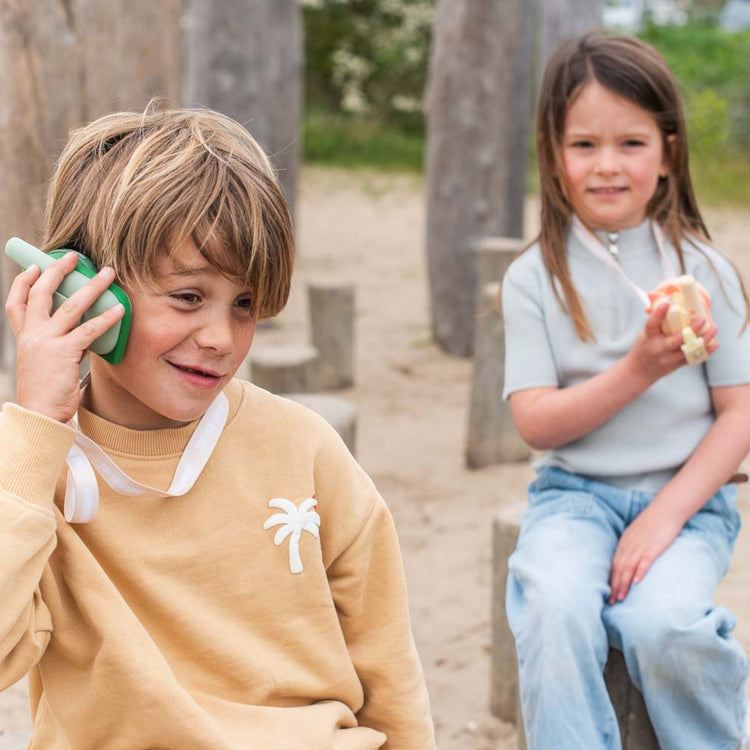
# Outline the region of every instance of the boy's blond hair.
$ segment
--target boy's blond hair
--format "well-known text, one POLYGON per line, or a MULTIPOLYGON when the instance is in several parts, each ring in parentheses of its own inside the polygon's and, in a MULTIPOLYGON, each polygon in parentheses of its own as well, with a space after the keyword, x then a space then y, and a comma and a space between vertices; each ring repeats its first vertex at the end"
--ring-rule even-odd
POLYGON ((152 105, 144 113, 124 112, 108 115, 72 132, 59 161, 48 192, 43 249, 70 248, 88 255, 97 266, 112 265, 123 284, 155 284, 157 260, 191 238, 204 257, 223 273, 252 288, 254 312, 262 319, 279 313, 288 299, 294 255, 293 232, 288 206, 267 156, 246 129, 226 116, 210 110, 159 109, 152 105))

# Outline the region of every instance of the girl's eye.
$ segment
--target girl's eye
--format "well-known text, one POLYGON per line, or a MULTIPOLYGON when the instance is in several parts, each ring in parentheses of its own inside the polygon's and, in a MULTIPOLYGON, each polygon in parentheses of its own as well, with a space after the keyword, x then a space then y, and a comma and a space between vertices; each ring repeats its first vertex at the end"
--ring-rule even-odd
POLYGON ((571 143, 572 148, 577 148, 584 149, 589 148, 593 146, 593 142, 589 140, 578 140, 571 143))
POLYGON ((639 147, 645 145, 643 141, 639 139, 627 139, 625 142, 625 146, 628 147, 633 147, 631 148, 639 147))

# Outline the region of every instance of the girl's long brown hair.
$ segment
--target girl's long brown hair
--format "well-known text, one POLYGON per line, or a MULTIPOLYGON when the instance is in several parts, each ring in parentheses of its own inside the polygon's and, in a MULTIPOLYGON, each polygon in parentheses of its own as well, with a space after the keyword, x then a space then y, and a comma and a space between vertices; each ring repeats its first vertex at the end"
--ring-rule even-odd
MULTIPOLYGON (((572 211, 564 178, 565 172, 561 150, 567 111, 585 86, 594 81, 616 94, 634 103, 653 116, 662 135, 664 153, 668 155, 669 172, 661 179, 647 207, 647 215, 661 225, 677 252, 681 270, 684 274, 684 259, 681 247, 682 240, 694 238, 709 241, 710 236, 697 204, 689 171, 687 137, 683 107, 677 82, 665 61, 654 48, 638 39, 625 36, 608 36, 596 31, 561 45, 551 57, 546 67, 541 87, 536 130, 541 207, 541 230, 538 238, 544 263, 550 274, 554 291, 561 305, 571 317, 581 341, 593 340, 593 333, 570 274, 565 247, 572 211)), ((747 311, 750 304, 742 282, 738 275, 747 311)))

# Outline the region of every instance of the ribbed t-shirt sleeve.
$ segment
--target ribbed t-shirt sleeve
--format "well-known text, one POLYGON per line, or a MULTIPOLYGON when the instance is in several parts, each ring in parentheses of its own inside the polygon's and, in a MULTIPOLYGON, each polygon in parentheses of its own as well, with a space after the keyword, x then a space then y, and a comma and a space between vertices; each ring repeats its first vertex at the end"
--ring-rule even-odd
POLYGON ((505 332, 505 376, 503 398, 507 399, 514 391, 538 387, 559 386, 558 374, 549 338, 549 333, 545 318, 541 275, 531 268, 521 267, 517 261, 511 265, 503 280, 502 291, 502 304, 505 332))
POLYGON ((706 364, 707 381, 711 387, 731 386, 750 383, 750 326, 743 328, 746 313, 746 309, 737 272, 724 257, 715 252, 711 252, 710 256, 721 280, 721 285, 713 270, 709 270, 704 277, 703 281, 711 297, 711 315, 718 329, 717 338, 720 346, 710 357, 706 364))

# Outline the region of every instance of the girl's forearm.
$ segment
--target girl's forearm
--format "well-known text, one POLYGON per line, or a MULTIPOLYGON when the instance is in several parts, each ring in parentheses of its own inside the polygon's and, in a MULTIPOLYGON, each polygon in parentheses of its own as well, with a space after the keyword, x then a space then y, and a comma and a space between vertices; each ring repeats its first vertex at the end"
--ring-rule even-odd
POLYGON ((750 451, 750 412, 740 409, 729 409, 722 412, 689 459, 652 501, 672 513, 684 525, 716 492, 723 484, 727 483, 750 451))
POLYGON ((554 449, 580 438, 599 427, 643 393, 654 381, 640 373, 632 367, 628 354, 606 370, 576 385, 564 388, 542 388, 512 393, 510 402, 513 417, 520 434, 531 447, 540 450, 554 449))

